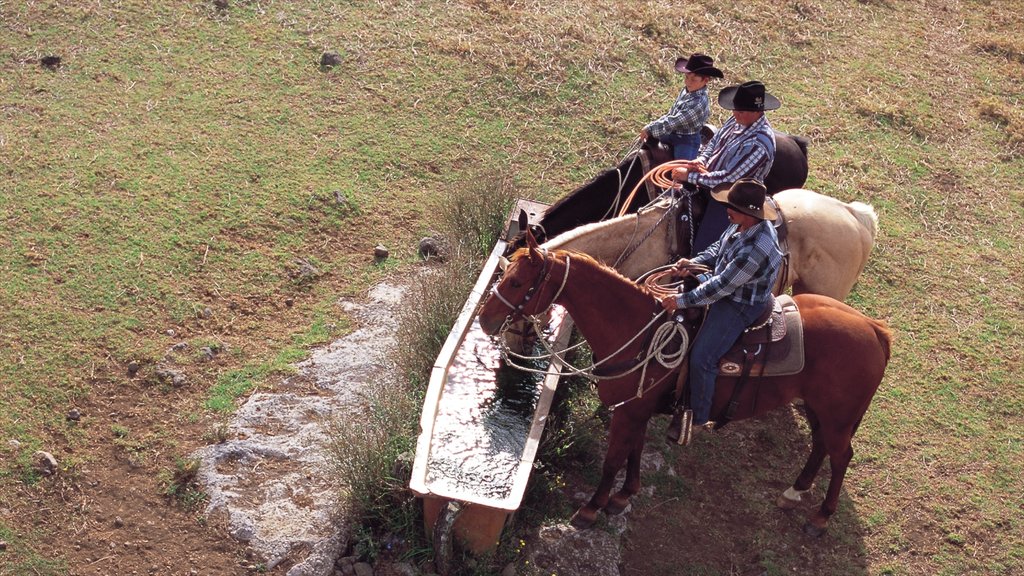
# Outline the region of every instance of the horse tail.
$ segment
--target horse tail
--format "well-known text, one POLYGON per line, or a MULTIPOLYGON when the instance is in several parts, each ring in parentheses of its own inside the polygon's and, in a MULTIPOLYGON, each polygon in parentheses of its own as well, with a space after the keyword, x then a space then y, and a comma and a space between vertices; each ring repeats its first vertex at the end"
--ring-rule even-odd
POLYGON ((891 348, 893 337, 891 329, 888 326, 886 322, 880 320, 870 319, 874 331, 885 356, 886 362, 887 364, 891 356, 891 348))
POLYGON ((790 137, 796 142, 802 153, 805 158, 808 157, 808 147, 810 143, 809 139, 805 137, 797 135, 789 134, 790 137))
POLYGON ((876 237, 878 229, 878 217, 876 212, 872 206, 858 201, 854 201, 846 205, 858 222, 868 231, 873 244, 876 237))

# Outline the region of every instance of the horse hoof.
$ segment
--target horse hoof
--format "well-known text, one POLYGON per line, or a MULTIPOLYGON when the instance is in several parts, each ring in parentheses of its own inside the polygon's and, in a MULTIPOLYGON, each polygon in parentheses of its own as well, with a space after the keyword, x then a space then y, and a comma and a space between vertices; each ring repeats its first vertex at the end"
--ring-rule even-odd
POLYGON ((609 515, 616 515, 620 514, 625 510, 629 503, 628 498, 622 498, 612 497, 604 508, 605 513, 609 515))
POLYGON ((570 523, 573 527, 579 530, 586 530, 593 526, 596 520, 596 514, 591 517, 591 515, 579 510, 571 517, 570 523))
POLYGON ((827 527, 816 527, 812 522, 807 522, 803 527, 803 531, 806 535, 811 536, 817 538, 822 536, 827 532, 827 527))
POLYGON ((799 505, 799 501, 794 500, 787 498, 784 496, 779 496, 776 502, 778 508, 785 510, 791 510, 795 509, 799 505))

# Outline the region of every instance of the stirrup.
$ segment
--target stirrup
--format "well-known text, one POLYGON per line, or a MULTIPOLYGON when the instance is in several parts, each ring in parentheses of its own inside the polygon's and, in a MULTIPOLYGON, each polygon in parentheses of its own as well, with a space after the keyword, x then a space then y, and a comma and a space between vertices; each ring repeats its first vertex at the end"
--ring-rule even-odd
POLYGON ((692 409, 687 409, 682 412, 681 425, 681 432, 677 441, 677 444, 683 446, 688 446, 692 441, 693 436, 692 431, 693 412, 692 409))

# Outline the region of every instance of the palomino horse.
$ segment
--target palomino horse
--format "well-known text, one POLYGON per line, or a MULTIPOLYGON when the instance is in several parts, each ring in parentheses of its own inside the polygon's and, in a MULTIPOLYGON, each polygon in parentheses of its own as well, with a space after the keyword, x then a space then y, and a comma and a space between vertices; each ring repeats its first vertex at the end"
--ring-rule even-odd
MULTIPOLYGON (((533 230, 538 239, 547 240, 582 225, 601 221, 613 215, 645 174, 640 162, 631 154, 618 166, 597 175, 590 181, 574 190, 549 207, 533 230)), ((808 174, 807 139, 776 131, 776 153, 771 170, 764 180, 768 193, 772 194, 785 189, 803 187, 808 174)), ((626 212, 635 212, 649 201, 647 194, 636 194, 629 205, 626 212)), ((671 160, 671 155, 661 156, 653 149, 654 162, 658 163, 671 160)))
MULTIPOLYGON (((793 508, 810 488, 827 454, 832 474, 825 499, 805 525, 806 533, 822 535, 838 504, 841 486, 853 453, 851 441, 883 377, 890 354, 891 334, 883 322, 871 319, 838 300, 819 295, 805 294, 794 297, 803 318, 805 366, 802 372, 791 376, 749 377, 739 398, 740 404, 732 419, 753 418, 802 397, 812 435, 812 446, 808 460, 792 486, 779 498, 779 507, 793 508)), ((627 367, 632 359, 643 358, 645 343, 651 340, 641 335, 663 311, 655 297, 647 290, 587 256, 562 250, 540 250, 532 236, 527 234, 528 247, 516 251, 502 278, 486 299, 478 315, 482 330, 494 336, 510 318, 540 314, 555 302, 565 307, 591 348, 595 362, 627 367)), ((640 487, 640 464, 646 429, 650 418, 670 401, 679 367, 667 368, 658 362, 650 362, 642 372, 615 372, 596 381, 600 401, 613 409, 601 479, 593 497, 574 514, 572 522, 578 527, 590 527, 602 508, 611 515, 621 512, 640 487), (626 464, 626 476, 622 488, 612 496, 611 491, 617 472, 626 464)), ((713 403, 712 417, 723 413, 733 394, 734 379, 719 379, 713 403)))
MULTIPOLYGON (((788 189, 773 196, 787 225, 789 260, 785 274, 781 274, 775 290, 776 295, 792 286, 793 294, 810 293, 825 295, 843 301, 849 294, 866 264, 877 232, 877 216, 872 206, 859 202, 846 203, 805 189, 788 189)), ((561 248, 586 253, 615 268, 627 277, 636 278, 649 271, 670 262, 674 257, 687 254, 673 254, 667 214, 671 201, 666 197, 637 213, 583 226, 553 238, 543 245, 549 249, 561 248)))

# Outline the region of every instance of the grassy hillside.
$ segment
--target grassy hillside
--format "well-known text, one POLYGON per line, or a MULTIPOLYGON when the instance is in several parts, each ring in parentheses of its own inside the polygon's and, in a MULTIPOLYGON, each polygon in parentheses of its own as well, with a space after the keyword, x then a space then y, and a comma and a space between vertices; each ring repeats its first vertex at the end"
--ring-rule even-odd
MULTIPOLYGON (((760 78, 785 104, 769 117, 777 128, 812 138, 810 187, 845 200, 869 201, 880 213, 882 233, 851 304, 892 324, 898 337, 888 375, 860 434, 844 498, 862 518, 852 518, 868 574, 1011 573, 1024 570, 1021 467, 1024 406, 1015 371, 1023 365, 1024 125, 1020 87, 1024 78, 1024 4, 1016 1, 749 2, 742 5, 686 2, 294 1, 122 2, 0 2, 0 223, 0 541, 0 573, 94 573, 114 510, 135 502, 161 521, 138 537, 166 543, 165 559, 196 554, 225 573, 247 570, 242 547, 222 544, 218 530, 160 495, 179 458, 208 439, 238 396, 268 385, 310 346, 344 333, 349 323, 334 302, 412 264, 417 239, 434 228, 437 207, 452 186, 490 187, 512 178, 521 196, 550 201, 617 160, 644 122, 667 109, 682 83, 670 67, 676 57, 699 49, 713 55, 731 83, 760 78), (30 465, 36 449, 54 453, 62 467, 57 478, 42 478, 30 465), (375 265, 371 248, 380 242, 392 249, 392 260, 375 265), (319 67, 324 50, 339 54, 339 66, 319 67), (184 375, 184 386, 158 376, 162 368, 184 375), (315 266, 320 275, 302 275, 303 262, 315 266), (45 56, 60 56, 60 66, 44 66, 45 56)), ((153 552, 118 552, 120 570, 149 569, 153 552)))

